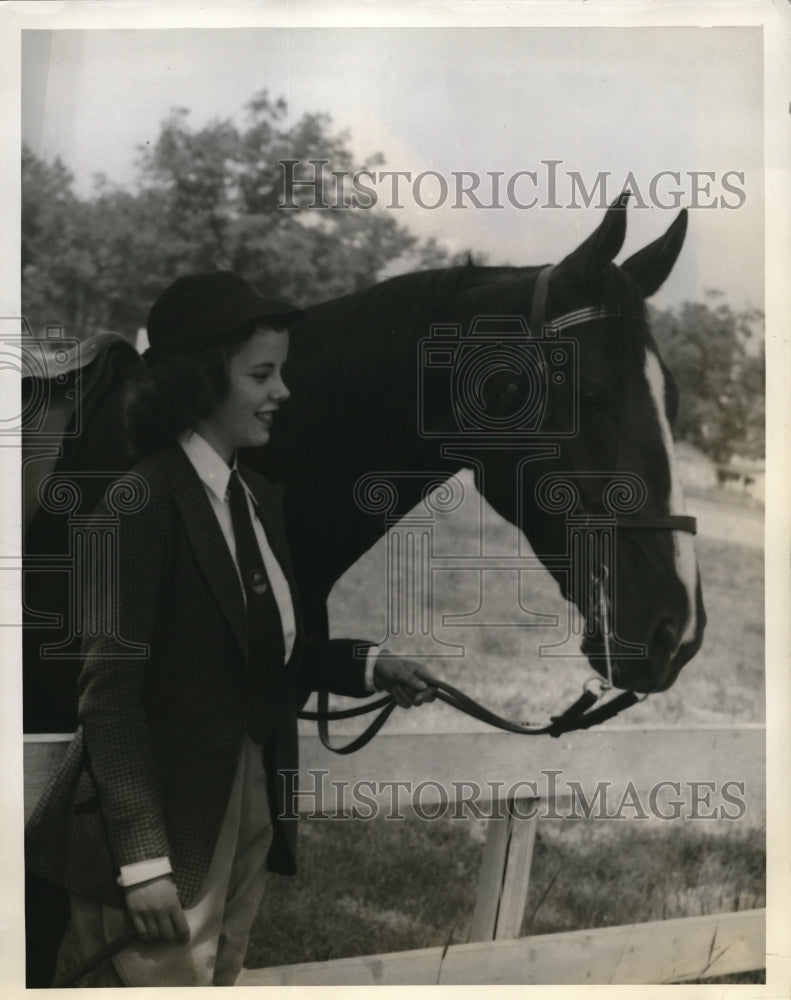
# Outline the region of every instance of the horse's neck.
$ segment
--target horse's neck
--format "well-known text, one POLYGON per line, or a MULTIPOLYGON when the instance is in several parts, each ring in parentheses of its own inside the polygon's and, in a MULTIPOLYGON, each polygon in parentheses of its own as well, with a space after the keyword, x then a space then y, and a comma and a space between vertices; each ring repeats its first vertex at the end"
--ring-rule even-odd
POLYGON ((448 477, 454 470, 454 464, 441 459, 437 448, 417 438, 412 428, 393 429, 377 441, 364 433, 370 420, 364 409, 357 411, 360 434, 347 427, 339 427, 330 412, 323 422, 318 417, 300 426, 300 434, 290 442, 293 450, 287 469, 279 469, 287 484, 287 520, 297 572, 302 579, 310 575, 310 585, 328 590, 335 581, 384 535, 389 527, 419 503, 427 487, 448 477))
POLYGON ((389 523, 411 510, 422 498, 427 485, 450 475, 460 463, 442 459, 437 443, 419 434, 416 380, 419 342, 427 330, 387 326, 387 310, 379 318, 379 327, 374 329, 372 307, 351 298, 313 310, 310 324, 294 336, 287 378, 294 398, 284 411, 281 432, 275 432, 270 456, 272 473, 287 482, 287 518, 298 576, 322 574, 329 586, 385 533, 389 523), (380 510, 373 498, 377 490, 393 491, 393 503, 380 510))
MULTIPOLYGON (((419 425, 421 384, 418 375, 423 342, 432 336, 432 324, 465 323, 472 307, 467 292, 516 273, 518 269, 456 269, 399 277, 372 289, 309 309, 305 327, 294 334, 287 376, 294 398, 286 410, 279 444, 275 433, 271 453, 274 474, 287 481, 289 528, 299 572, 323 574, 331 584, 386 532, 388 526, 416 506, 430 486, 442 481, 468 462, 443 454, 442 441, 423 432, 419 425), (393 502, 378 510, 372 490, 384 497, 394 492, 393 502)), ((451 407, 449 386, 447 398, 438 402, 451 407)))

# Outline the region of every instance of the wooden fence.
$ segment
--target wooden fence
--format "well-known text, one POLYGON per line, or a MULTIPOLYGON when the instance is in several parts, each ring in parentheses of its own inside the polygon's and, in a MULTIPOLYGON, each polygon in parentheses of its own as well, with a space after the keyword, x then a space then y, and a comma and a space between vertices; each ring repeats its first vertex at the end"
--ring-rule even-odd
MULTIPOLYGON (((762 827, 765 819, 765 732, 762 726, 727 727, 604 728, 553 739, 528 739, 492 732, 412 734, 383 733, 359 753, 341 758, 326 752, 314 736, 302 737, 299 812, 355 815, 358 810, 409 811, 430 815, 453 808, 496 816, 488 821, 469 944, 245 971, 238 985, 513 984, 612 984, 678 982, 765 967, 765 910, 754 910, 519 938, 529 882, 531 860, 539 814, 608 815, 614 804, 637 801, 653 815, 669 815, 668 791, 683 803, 682 815, 701 823, 720 814, 762 827), (594 796, 605 781, 606 800, 594 796), (364 782, 364 799, 358 795, 359 782, 364 782)), ((68 736, 25 737, 25 807, 27 816, 65 747, 68 736)))

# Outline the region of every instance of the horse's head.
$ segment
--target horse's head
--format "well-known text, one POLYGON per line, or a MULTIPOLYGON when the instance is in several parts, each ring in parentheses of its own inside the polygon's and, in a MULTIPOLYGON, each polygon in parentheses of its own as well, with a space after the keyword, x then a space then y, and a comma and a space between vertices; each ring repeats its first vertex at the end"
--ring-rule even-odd
POLYGON ((700 648, 705 620, 693 540, 694 520, 686 517, 670 429, 677 409, 677 389, 660 356, 649 328, 644 300, 655 292, 669 275, 683 244, 687 218, 683 211, 663 236, 617 267, 612 262, 625 240, 625 198, 609 209, 597 230, 557 266, 543 269, 529 293, 525 277, 500 283, 500 302, 522 300, 521 314, 531 314, 529 342, 536 361, 520 375, 511 364, 489 368, 488 392, 494 393, 493 412, 519 430, 519 416, 531 415, 533 434, 524 436, 524 448, 494 446, 487 456, 481 486, 490 503, 524 532, 534 549, 583 616, 582 651, 602 675, 611 670, 615 685, 638 691, 664 690, 700 648))

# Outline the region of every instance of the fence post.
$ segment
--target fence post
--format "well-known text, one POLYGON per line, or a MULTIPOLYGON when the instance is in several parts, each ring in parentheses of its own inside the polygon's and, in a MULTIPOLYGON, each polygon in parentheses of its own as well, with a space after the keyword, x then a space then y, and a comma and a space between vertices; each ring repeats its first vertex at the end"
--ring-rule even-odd
POLYGON ((519 936, 525 909, 537 825, 536 798, 509 798, 505 802, 505 811, 501 810, 502 800, 496 802, 497 808, 487 823, 487 832, 470 935, 470 942, 515 938, 519 936))

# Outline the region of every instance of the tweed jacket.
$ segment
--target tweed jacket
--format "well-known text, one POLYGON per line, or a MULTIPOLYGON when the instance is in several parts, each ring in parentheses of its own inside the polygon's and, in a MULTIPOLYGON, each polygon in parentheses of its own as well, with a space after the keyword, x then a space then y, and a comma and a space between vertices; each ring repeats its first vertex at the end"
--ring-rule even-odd
MULTIPOLYGON (((245 732, 249 698, 249 661, 246 611, 238 573, 202 483, 184 451, 175 443, 141 462, 131 473, 148 500, 117 517, 117 594, 100 577, 95 606, 86 625, 79 688, 79 727, 62 763, 47 786, 26 828, 26 859, 30 870, 92 901, 120 905, 124 898, 116 883, 120 866, 169 854, 180 899, 185 906, 195 897, 209 865, 227 804, 245 732)), ((273 841, 267 861, 270 869, 286 874, 296 871, 296 837, 293 778, 298 766, 296 713, 310 691, 322 689, 353 696, 365 696, 364 645, 358 640, 307 640, 302 633, 299 606, 280 509, 282 492, 246 468, 239 468, 257 503, 269 544, 290 583, 298 635, 279 687, 278 726, 263 746, 273 824, 273 841)), ((109 515, 104 502, 93 517, 96 524, 109 515)))

